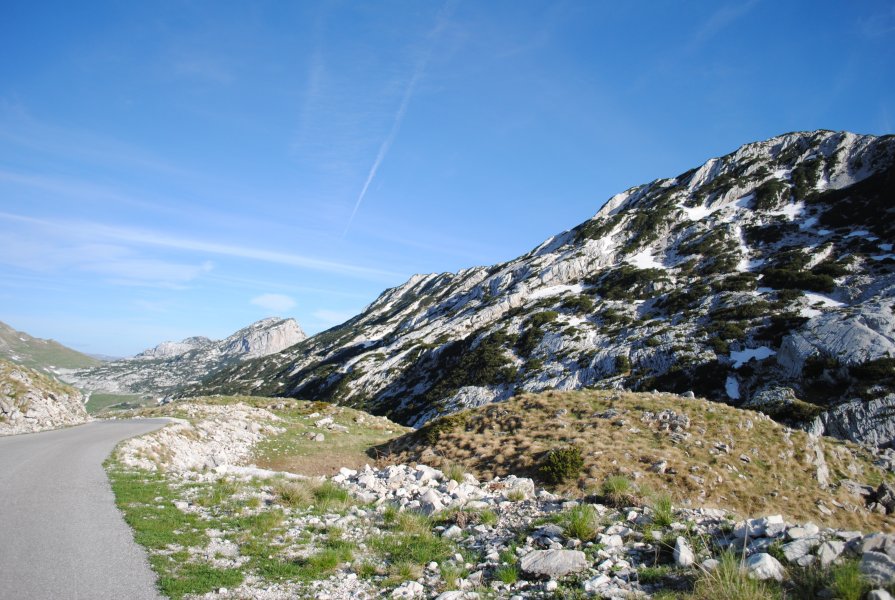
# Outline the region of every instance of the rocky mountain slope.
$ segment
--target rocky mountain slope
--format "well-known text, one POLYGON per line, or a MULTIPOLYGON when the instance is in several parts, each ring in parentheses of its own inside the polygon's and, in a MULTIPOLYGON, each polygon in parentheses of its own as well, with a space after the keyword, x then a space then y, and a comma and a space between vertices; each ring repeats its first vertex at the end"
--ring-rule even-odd
POLYGON ((165 395, 183 386, 193 383, 231 363, 262 357, 278 352, 305 339, 306 335, 294 319, 269 318, 257 322, 220 341, 214 341, 204 337, 192 337, 179 342, 164 342, 129 359, 118 360, 88 369, 60 371, 60 376, 66 381, 83 389, 108 393, 165 395))
POLYGON ((89 419, 84 408, 82 395, 75 389, 60 383, 54 379, 37 371, 0 359, 0 435, 27 433, 82 423, 89 419))
MULTIPOLYGON (((612 197, 593 218, 507 263, 441 274, 419 275, 386 292, 356 317, 283 352, 223 369, 188 392, 284 395, 350 404, 416 426, 442 414, 505 399, 519 391, 592 387, 693 392, 711 399, 762 408, 781 420, 809 422, 827 409, 853 400, 857 410, 873 399, 879 406, 873 416, 887 415, 895 402, 895 201, 895 138, 826 131, 792 133, 750 144, 680 175, 638 186, 612 197)), ((842 415, 824 414, 817 424, 854 440, 891 444, 895 425, 888 416, 869 433, 855 427, 855 411, 845 408, 842 415)))
POLYGON ((84 368, 99 365, 101 361, 97 359, 71 349, 53 340, 47 340, 33 337, 26 333, 17 330, 0 321, 0 356, 9 360, 27 367, 44 371, 51 371, 57 368, 84 368))

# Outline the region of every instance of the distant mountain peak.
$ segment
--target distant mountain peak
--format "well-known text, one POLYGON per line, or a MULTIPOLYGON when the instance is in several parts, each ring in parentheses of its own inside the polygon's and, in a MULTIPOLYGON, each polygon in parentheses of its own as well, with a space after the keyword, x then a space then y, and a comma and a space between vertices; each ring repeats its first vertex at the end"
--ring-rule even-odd
POLYGON ((117 393, 138 393, 167 394, 185 384, 194 382, 232 362, 261 357, 284 350, 308 337, 293 318, 266 318, 241 329, 225 339, 216 341, 203 336, 190 337, 178 342, 164 342, 131 358, 106 363, 91 369, 62 373, 63 378, 71 383, 90 390, 117 393))

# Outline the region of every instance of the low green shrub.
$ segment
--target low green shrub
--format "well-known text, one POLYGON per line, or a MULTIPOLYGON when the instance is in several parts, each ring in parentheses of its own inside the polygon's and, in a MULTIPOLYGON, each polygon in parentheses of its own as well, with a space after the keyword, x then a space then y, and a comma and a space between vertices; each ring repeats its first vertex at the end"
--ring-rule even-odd
POLYGON ((540 474, 545 481, 554 484, 560 484, 568 480, 577 478, 581 473, 584 466, 584 461, 579 447, 572 446, 561 448, 557 448, 549 451, 545 457, 544 461, 539 470, 540 474))

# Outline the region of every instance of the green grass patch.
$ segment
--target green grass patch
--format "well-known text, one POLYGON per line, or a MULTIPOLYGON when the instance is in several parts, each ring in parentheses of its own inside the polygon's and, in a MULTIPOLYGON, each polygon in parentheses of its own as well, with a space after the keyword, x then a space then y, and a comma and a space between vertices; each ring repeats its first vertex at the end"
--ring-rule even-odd
POLYGON ((133 529, 135 541, 151 551, 150 564, 158 576, 159 589, 169 597, 176 600, 188 594, 201 594, 223 587, 229 588, 239 585, 243 580, 242 572, 234 569, 220 569, 204 563, 189 562, 187 553, 183 551, 170 554, 151 553, 176 547, 205 546, 209 540, 205 532, 208 524, 195 515, 183 512, 173 505, 173 501, 178 497, 177 490, 163 475, 139 471, 127 471, 107 462, 107 470, 117 504, 129 526, 133 529))
POLYGON ((589 541, 593 539, 599 530, 600 524, 600 518, 596 510, 592 505, 587 504, 583 504, 573 508, 567 512, 563 514, 560 522, 565 534, 569 537, 578 539, 582 541, 589 541))
POLYGON ((425 565, 431 562, 441 562, 453 554, 455 547, 450 541, 437 536, 430 531, 419 533, 395 533, 374 538, 370 544, 372 548, 392 565, 403 563, 412 563, 418 565, 425 565))
MULTIPOLYGON (((159 589, 167 596, 173 600, 177 600, 187 595, 202 594, 222 588, 233 588, 243 583, 243 575, 238 569, 218 569, 206 564, 183 563, 170 575, 160 575, 158 582, 159 589)), ((152 564, 158 562, 163 557, 153 557, 152 564)))

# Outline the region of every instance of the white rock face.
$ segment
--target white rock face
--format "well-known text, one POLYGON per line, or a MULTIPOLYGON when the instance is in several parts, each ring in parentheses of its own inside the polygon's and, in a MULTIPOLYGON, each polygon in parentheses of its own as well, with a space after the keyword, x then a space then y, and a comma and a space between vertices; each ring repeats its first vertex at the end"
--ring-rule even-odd
POLYGON ((219 343, 220 351, 223 356, 236 358, 243 360, 274 354, 292 346, 305 339, 306 335, 294 319, 285 319, 269 318, 257 322, 235 333, 219 343))
POLYGON ((815 429, 821 433, 873 446, 884 446, 891 447, 895 442, 895 394, 889 394, 884 397, 865 402, 860 400, 845 403, 821 414, 815 421, 815 429))
POLYGON ((89 419, 84 407, 83 397, 77 390, 53 380, 48 376, 0 359, 0 435, 28 433, 83 423, 89 419))
MULTIPOLYGON (((824 314, 812 319, 801 329, 785 338, 778 357, 778 361, 791 376, 800 374, 807 358, 818 355, 837 357, 843 364, 856 364, 889 356, 895 356, 895 299, 887 298, 862 304, 847 313, 833 312, 824 314)), ((895 283, 882 290, 882 294, 895 295, 895 283)))
POLYGON ((205 376, 231 364, 276 353, 301 341, 307 337, 294 319, 269 318, 257 322, 220 341, 214 341, 204 337, 192 337, 179 342, 164 342, 129 359, 107 363, 95 368, 78 370, 61 370, 59 375, 67 381, 84 389, 113 393, 149 393, 165 395, 184 385, 197 382, 205 376))

